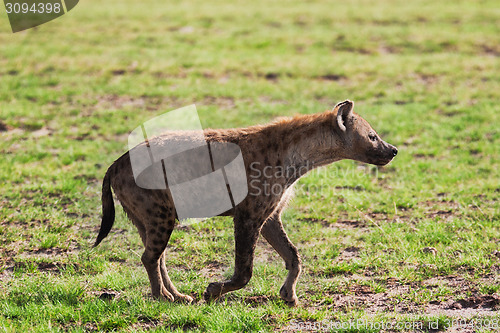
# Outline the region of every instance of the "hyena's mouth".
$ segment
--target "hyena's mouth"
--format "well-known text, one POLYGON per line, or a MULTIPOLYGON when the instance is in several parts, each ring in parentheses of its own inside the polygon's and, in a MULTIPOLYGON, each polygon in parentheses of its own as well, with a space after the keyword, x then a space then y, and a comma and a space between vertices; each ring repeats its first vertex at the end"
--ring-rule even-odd
POLYGON ((378 152, 369 157, 369 162, 367 163, 373 164, 378 166, 382 166, 386 165, 394 159, 398 152, 397 148, 391 145, 388 145, 387 149, 385 149, 383 153, 378 152))
POLYGON ((378 160, 374 162, 372 162, 370 163, 378 166, 384 166, 388 164, 388 163, 392 161, 393 158, 389 158, 391 159, 382 160, 378 160))

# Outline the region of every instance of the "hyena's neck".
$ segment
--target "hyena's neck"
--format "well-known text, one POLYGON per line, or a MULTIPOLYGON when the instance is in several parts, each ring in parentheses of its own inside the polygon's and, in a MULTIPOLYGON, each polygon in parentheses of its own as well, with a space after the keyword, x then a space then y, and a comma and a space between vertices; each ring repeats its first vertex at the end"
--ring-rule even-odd
POLYGON ((269 146, 277 149, 270 149, 269 153, 278 155, 282 157, 278 161, 281 167, 287 170, 286 178, 286 182, 289 186, 306 173, 318 167, 326 165, 342 159, 342 147, 335 125, 334 118, 331 113, 320 113, 322 114, 305 115, 279 121, 269 126, 268 131, 264 131, 265 135, 269 135, 268 139, 279 144, 272 144, 269 146))

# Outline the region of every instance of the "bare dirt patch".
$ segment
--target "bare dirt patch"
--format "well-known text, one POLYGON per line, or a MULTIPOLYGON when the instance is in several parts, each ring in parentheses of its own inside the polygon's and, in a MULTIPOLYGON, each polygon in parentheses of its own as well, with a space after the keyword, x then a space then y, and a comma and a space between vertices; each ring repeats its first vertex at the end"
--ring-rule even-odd
POLYGON ((358 192, 362 191, 366 191, 366 188, 362 187, 364 186, 336 186, 335 189, 338 190, 350 190, 358 192))
POLYGON ((211 262, 206 262, 204 266, 200 271, 200 275, 203 276, 210 278, 219 277, 227 268, 223 263, 216 261, 209 261, 211 262))
POLYGON ((41 272, 58 274, 69 268, 78 272, 83 267, 71 260, 71 256, 79 250, 78 244, 71 242, 67 248, 52 247, 50 248, 37 248, 29 250, 20 250, 18 247, 19 244, 10 244, 11 250, 1 250, 0 269, 0 279, 9 278, 15 271, 32 272, 36 271, 41 272))
POLYGON ((500 57, 500 47, 499 47, 496 45, 489 45, 483 44, 478 46, 480 47, 479 48, 482 52, 484 54, 495 57, 500 57))
POLYGON ((12 273, 17 270, 27 270, 29 271, 35 269, 40 272, 44 272, 59 273, 68 266, 67 264, 56 262, 30 262, 16 261, 12 266, 5 268, 4 274, 7 273, 7 274, 12 273))
POLYGON ((432 302, 426 305, 425 309, 425 313, 436 315, 445 315, 451 317, 457 317, 463 319, 469 319, 473 317, 488 315, 498 315, 500 308, 500 296, 496 295, 487 295, 475 294, 471 296, 463 299, 451 299, 440 302, 432 302))
POLYGON ((423 153, 415 153, 417 154, 413 154, 413 157, 417 159, 431 159, 435 157, 435 155, 431 153, 427 154, 423 153))
POLYGON ((43 127, 39 129, 32 132, 31 131, 31 136, 35 138, 46 137, 44 136, 49 136, 53 135, 54 131, 53 129, 47 127, 43 127))
POLYGON ((281 258, 274 249, 263 237, 264 236, 260 236, 257 242, 257 243, 254 262, 267 264, 275 262, 281 262, 282 260, 281 258))
POLYGON ((340 255, 339 254, 338 260, 349 260, 353 258, 359 257, 359 253, 361 249, 357 247, 352 246, 344 249, 340 255))
POLYGON ((345 75, 337 74, 324 74, 326 75, 322 75, 315 77, 317 79, 327 81, 339 81, 345 79, 346 79, 346 77, 345 75))
POLYGON ((278 80, 278 79, 282 77, 282 74, 277 72, 269 72, 265 73, 258 73, 257 75, 258 77, 262 77, 269 81, 274 82, 278 80))
MULTIPOLYGON (((458 318, 469 319, 476 316, 493 315, 498 315, 500 308, 500 295, 496 294, 486 295, 478 291, 481 284, 491 284, 497 278, 494 274, 477 281, 473 281, 465 277, 455 276, 436 277, 419 282, 401 282, 395 278, 376 279, 372 280, 384 286, 384 291, 376 292, 371 285, 364 282, 347 282, 342 290, 331 293, 325 292, 324 299, 330 298, 328 308, 334 311, 348 312, 361 308, 367 315, 374 315, 382 313, 426 315, 444 315, 458 318), (449 288, 450 292, 430 299, 426 298, 427 294, 437 290, 443 287, 449 288)), ((324 307, 324 300, 316 304, 304 304, 313 309, 319 306, 324 307)))
POLYGON ((457 116, 463 113, 461 111, 453 110, 444 110, 441 108, 439 108, 435 110, 436 113, 443 116, 448 117, 452 117, 457 116))
POLYGON ((307 223, 319 223, 326 227, 329 225, 329 224, 327 220, 310 217, 300 217, 302 218, 298 218, 298 220, 307 223))
MULTIPOLYGON (((232 97, 222 96, 215 97, 211 96, 207 96, 203 98, 203 100, 198 104, 203 105, 212 106, 216 106, 220 109, 234 109, 236 106, 236 102, 235 98, 232 97)), ((240 99, 239 103, 243 102, 240 99)))
POLYGON ((147 330, 152 329, 160 325, 161 325, 161 321, 147 316, 140 316, 138 319, 138 323, 132 326, 134 330, 136 329, 147 330))
POLYGON ((500 310, 500 296, 496 295, 475 295, 470 297, 453 302, 450 307, 452 309, 461 309, 465 308, 480 309, 485 309, 500 310))
POLYGON ((270 300, 268 296, 262 295, 258 295, 260 296, 252 296, 245 298, 245 303, 250 305, 253 306, 259 306, 267 304, 269 300, 270 300))
POLYGON ((91 116, 96 112, 100 110, 114 110, 129 109, 155 111, 163 109, 167 105, 172 108, 179 107, 183 105, 177 98, 171 97, 160 97, 143 95, 139 96, 118 95, 114 94, 109 94, 107 95, 97 95, 99 96, 88 95, 80 96, 81 100, 75 99, 69 97, 65 102, 72 106, 81 110, 80 116, 85 117, 91 116), (91 102, 82 102, 87 100, 91 102))
POLYGON ((1 121, 0 122, 0 132, 4 132, 9 130, 9 128, 6 124, 1 121))
POLYGON ((120 109, 129 107, 130 108, 144 108, 146 104, 146 99, 142 97, 137 98, 128 96, 110 95, 99 96, 97 103, 93 106, 97 109, 120 109))
POLYGON ((329 225, 334 228, 347 229, 355 228, 356 229, 367 229, 368 225, 365 221, 361 220, 345 219, 341 219, 336 222, 336 223, 329 225))

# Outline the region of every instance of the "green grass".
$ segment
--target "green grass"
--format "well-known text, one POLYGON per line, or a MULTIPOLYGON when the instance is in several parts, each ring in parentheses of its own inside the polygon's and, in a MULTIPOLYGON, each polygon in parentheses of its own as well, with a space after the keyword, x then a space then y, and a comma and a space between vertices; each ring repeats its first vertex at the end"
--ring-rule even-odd
MULTIPOLYGON (((443 331, 465 312, 448 309, 452 301, 498 298, 500 221, 500 40, 499 9, 496 1, 403 1, 399 0, 335 2, 325 1, 232 1, 133 2, 129 0, 99 2, 87 0, 56 21, 13 35, 5 17, 0 22, 0 122, 9 129, 0 133, 0 330, 9 331, 226 331, 271 331, 289 328, 298 322, 308 324, 366 319, 375 322, 410 321, 422 323, 426 332, 434 321, 443 331), (142 122, 175 108, 195 103, 204 127, 236 127, 268 122, 278 116, 320 112, 347 98, 355 101, 355 108, 386 140, 400 148, 396 160, 382 169, 346 160, 314 172, 299 181, 296 197, 284 215, 285 226, 303 258, 304 268, 298 287, 300 306, 291 310, 280 302, 278 292, 286 275, 283 263, 267 244, 259 242, 254 276, 247 288, 227 295, 221 302, 205 304, 200 297, 208 283, 230 276, 233 268, 233 231, 230 219, 211 219, 173 232, 167 262, 178 289, 195 297, 196 303, 190 306, 157 302, 149 298, 149 282, 140 262, 142 247, 138 234, 119 207, 114 230, 97 249, 90 249, 100 222, 100 183, 108 166, 126 150, 127 134, 142 122), (104 292, 116 295, 110 300, 99 299, 104 292), (435 253, 422 251, 433 246, 435 253)), ((500 318, 498 311, 483 313, 473 310, 473 318, 500 318)), ((343 331, 378 332, 383 330, 371 327, 343 331)))

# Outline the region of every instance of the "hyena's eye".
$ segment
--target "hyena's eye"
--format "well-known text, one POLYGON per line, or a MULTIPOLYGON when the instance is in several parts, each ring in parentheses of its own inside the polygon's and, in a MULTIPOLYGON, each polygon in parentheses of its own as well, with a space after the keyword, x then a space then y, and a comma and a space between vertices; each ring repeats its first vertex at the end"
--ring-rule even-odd
POLYGON ((370 140, 374 142, 377 141, 378 138, 377 137, 375 134, 369 134, 368 136, 370 140))

